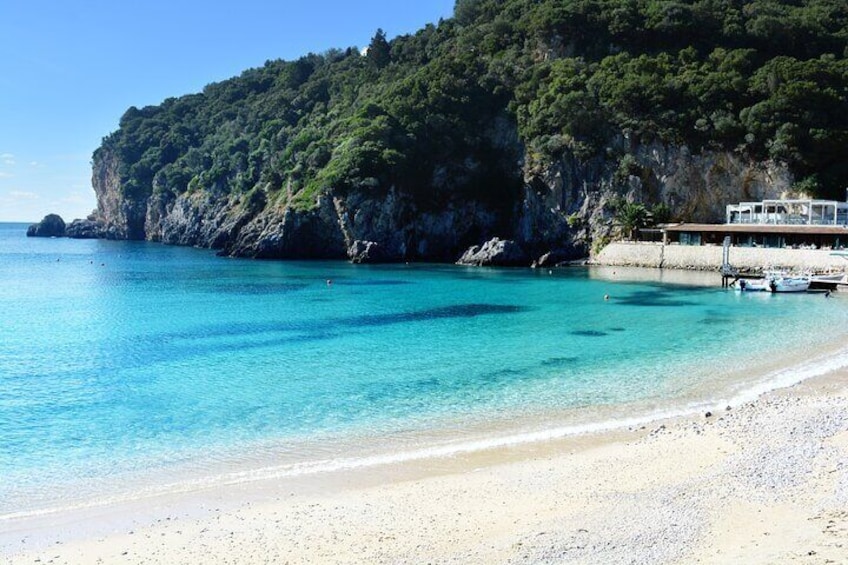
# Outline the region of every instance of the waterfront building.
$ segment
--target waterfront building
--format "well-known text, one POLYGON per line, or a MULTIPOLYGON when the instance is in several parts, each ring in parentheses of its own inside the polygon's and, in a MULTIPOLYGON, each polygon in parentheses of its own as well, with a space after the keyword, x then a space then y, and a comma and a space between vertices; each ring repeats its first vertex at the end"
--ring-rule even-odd
POLYGON ((758 202, 743 202, 726 206, 725 224, 680 223, 664 225, 663 230, 663 244, 675 243, 683 245, 721 245, 725 237, 729 237, 732 245, 740 247, 790 248, 797 249, 845 249, 848 245, 848 202, 813 199, 771 199, 758 202))

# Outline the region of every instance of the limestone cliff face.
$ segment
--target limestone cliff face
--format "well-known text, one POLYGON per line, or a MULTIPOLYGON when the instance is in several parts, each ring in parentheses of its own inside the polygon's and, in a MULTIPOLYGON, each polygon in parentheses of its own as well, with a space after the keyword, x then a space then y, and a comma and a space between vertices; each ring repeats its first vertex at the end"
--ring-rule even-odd
POLYGON ((97 202, 97 213, 103 225, 103 232, 108 238, 137 240, 145 238, 145 218, 148 207, 148 202, 145 195, 133 197, 126 192, 121 184, 120 175, 121 162, 117 156, 107 152, 97 151, 93 162, 92 183, 95 191, 97 202))
POLYGON ((477 204, 468 202, 436 212, 420 212, 410 198, 393 189, 383 198, 370 197, 356 191, 343 195, 329 193, 319 197, 316 208, 306 211, 285 206, 273 201, 260 189, 245 197, 217 196, 206 193, 179 196, 172 204, 163 204, 155 199, 150 200, 158 209, 148 213, 147 238, 173 244, 207 247, 220 250, 222 254, 260 258, 292 259, 296 258, 355 259, 362 244, 368 242, 378 244, 381 253, 368 259, 374 261, 428 260, 439 261, 452 260, 481 235, 488 236, 497 219, 496 214, 477 204))
POLYGON ((522 204, 522 213, 517 226, 517 238, 538 251, 566 243, 573 249, 589 250, 615 237, 614 202, 623 199, 650 205, 662 202, 669 206, 674 220, 693 222, 724 222, 725 205, 746 200, 758 200, 789 194, 793 179, 787 167, 778 163, 749 161, 733 153, 724 151, 693 153, 685 146, 671 146, 658 143, 639 145, 621 137, 611 147, 612 151, 627 155, 624 159, 593 159, 581 161, 567 151, 553 163, 539 164, 529 163, 525 170, 525 192, 522 204))
POLYGON ((404 260, 453 261, 469 246, 481 239, 493 236, 499 220, 498 214, 487 206, 473 201, 454 199, 441 210, 421 210, 409 196, 394 188, 383 194, 372 194, 366 190, 341 193, 328 192, 318 198, 317 205, 308 211, 282 205, 274 196, 259 188, 242 195, 198 191, 170 198, 163 193, 154 193, 141 202, 123 196, 115 160, 96 161, 93 180, 98 202, 98 218, 107 237, 122 239, 144 239, 179 245, 206 247, 219 250, 222 254, 259 258, 297 258, 354 259, 365 242, 379 245, 379 254, 371 253, 369 260, 398 261, 404 260))
POLYGON ((745 200, 759 200, 776 196, 789 191, 793 181, 792 175, 785 166, 771 162, 755 162, 747 161, 730 152, 709 152, 694 154, 686 147, 673 147, 654 144, 638 147, 635 152, 637 175, 628 175, 628 197, 666 202, 679 218, 694 222, 714 222, 723 220, 727 204, 745 200))
MULTIPOLYGON (((454 194, 438 209, 420 207, 411 196, 395 186, 379 192, 372 189, 341 191, 327 190, 309 211, 285 205, 279 196, 258 187, 246 194, 232 195, 225 192, 198 191, 175 196, 154 189, 148 196, 130 197, 120 184, 120 163, 113 155, 96 154, 93 179, 102 231, 108 238, 143 239, 218 249, 222 254, 260 258, 305 258, 350 259, 360 261, 455 261, 469 248, 496 237, 513 240, 532 262, 546 264, 581 257, 611 238, 615 231, 612 203, 623 199, 651 204, 663 202, 670 207, 674 218, 689 221, 722 221, 726 203, 785 195, 793 181, 787 169, 779 164, 750 162, 731 152, 690 152, 686 146, 635 143, 623 137, 616 140, 609 153, 628 157, 580 160, 567 151, 553 162, 535 163, 529 156, 516 160, 515 175, 523 175, 523 189, 510 201, 497 206, 454 194)), ((433 183, 449 183, 451 179, 434 178, 433 183)), ((524 150, 515 140, 516 154, 524 150)))

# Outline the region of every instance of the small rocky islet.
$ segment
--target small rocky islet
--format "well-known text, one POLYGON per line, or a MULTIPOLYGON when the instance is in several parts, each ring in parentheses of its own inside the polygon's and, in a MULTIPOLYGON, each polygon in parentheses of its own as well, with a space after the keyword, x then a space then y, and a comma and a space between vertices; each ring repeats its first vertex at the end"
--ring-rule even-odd
POLYGON ((67 237, 77 239, 118 239, 115 237, 109 237, 110 233, 101 223, 91 218, 83 219, 76 219, 68 224, 57 214, 51 214, 45 216, 40 222, 30 225, 27 230, 27 237, 67 237))

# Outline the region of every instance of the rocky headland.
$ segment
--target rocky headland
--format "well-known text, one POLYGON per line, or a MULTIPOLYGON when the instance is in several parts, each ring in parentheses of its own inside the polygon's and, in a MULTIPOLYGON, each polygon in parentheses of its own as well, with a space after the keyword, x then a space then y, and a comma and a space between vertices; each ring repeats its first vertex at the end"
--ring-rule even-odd
POLYGON ((633 152, 639 173, 620 178, 616 163, 600 159, 584 162, 570 154, 547 166, 527 167, 522 145, 514 139, 514 152, 520 154, 513 173, 522 177, 522 186, 504 212, 478 200, 457 198, 439 210, 424 210, 399 188, 391 188, 386 196, 373 197, 364 190, 327 190, 316 198, 316 207, 306 210, 277 205, 262 188, 245 195, 219 195, 203 192, 184 194, 168 200, 159 195, 136 199, 124 197, 119 175, 113 173, 122 165, 116 156, 101 152, 96 161, 93 183, 99 207, 89 219, 72 221, 61 233, 49 230, 59 216, 49 215, 30 235, 50 234, 81 238, 138 239, 215 249, 222 255, 280 259, 303 258, 346 259, 355 262, 441 261, 472 265, 528 265, 545 266, 588 256, 616 236, 616 222, 609 203, 622 197, 636 202, 649 199, 671 203, 675 213, 697 221, 715 221, 722 217, 725 203, 776 197, 790 189, 793 176, 787 168, 776 163, 746 161, 728 152, 691 153, 686 146, 646 145, 633 152))
MULTIPOLYGON (((365 49, 336 49, 290 61, 276 60, 190 94, 142 108, 130 107, 93 155, 92 180, 98 206, 92 217, 66 226, 67 236, 154 241, 216 249, 221 255, 273 259, 317 258, 372 262, 427 261, 485 265, 549 265, 593 255, 611 241, 631 233, 638 224, 721 221, 726 203, 801 195, 842 199, 846 183, 848 115, 847 6, 832 1, 827 15, 833 26, 804 27, 820 18, 820 5, 806 0, 784 11, 738 9, 734 3, 696 2, 697 9, 650 0, 624 10, 608 2, 547 0, 457 1, 453 17, 389 41, 380 30, 365 49)), ((53 233, 46 224, 32 233, 53 233)))

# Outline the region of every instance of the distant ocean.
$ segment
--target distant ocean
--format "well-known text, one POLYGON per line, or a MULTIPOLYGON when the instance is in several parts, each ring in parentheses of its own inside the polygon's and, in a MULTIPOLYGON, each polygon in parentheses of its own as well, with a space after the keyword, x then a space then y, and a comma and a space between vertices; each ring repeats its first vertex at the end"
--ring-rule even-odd
POLYGON ((848 364, 848 354, 837 346, 848 333, 848 298, 814 295, 739 294, 719 288, 719 274, 685 276, 675 284, 660 282, 660 272, 581 268, 547 270, 467 268, 447 265, 353 265, 342 262, 274 262, 219 258, 209 251, 139 242, 25 238, 25 224, 0 225, 0 518, 227 481, 308 473, 458 452, 638 423, 658 416, 688 413, 752 397, 757 392, 848 364))

